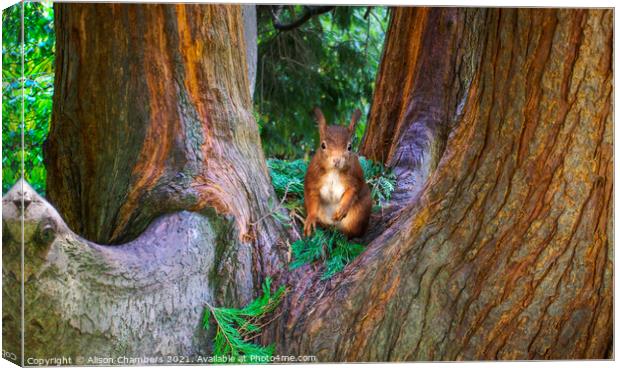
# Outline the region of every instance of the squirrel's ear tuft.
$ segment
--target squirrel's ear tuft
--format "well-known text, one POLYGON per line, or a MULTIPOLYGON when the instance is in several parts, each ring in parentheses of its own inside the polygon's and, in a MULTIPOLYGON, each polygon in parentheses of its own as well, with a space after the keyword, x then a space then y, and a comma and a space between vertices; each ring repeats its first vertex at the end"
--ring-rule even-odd
POLYGON ((325 118, 320 108, 316 107, 313 110, 316 119, 318 124, 320 136, 324 136, 324 135, 326 128, 326 123, 325 118))
POLYGON ((348 127, 349 133, 353 133, 356 123, 357 123, 361 116, 361 111, 358 109, 356 109, 352 115, 350 123, 348 127))

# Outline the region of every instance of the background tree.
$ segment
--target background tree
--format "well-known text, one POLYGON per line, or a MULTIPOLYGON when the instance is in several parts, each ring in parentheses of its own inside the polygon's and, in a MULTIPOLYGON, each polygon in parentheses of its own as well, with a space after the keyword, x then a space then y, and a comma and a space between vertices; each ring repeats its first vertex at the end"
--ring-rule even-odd
MULTIPOLYGON (((388 14, 386 7, 330 7, 292 5, 288 6, 258 6, 258 63, 257 86, 254 100, 266 156, 291 159, 303 157, 307 159, 309 154, 317 146, 318 132, 311 111, 314 106, 320 106, 329 121, 344 123, 355 109, 359 108, 366 113, 369 109, 375 77, 381 55, 388 14)), ((357 127, 357 139, 361 138, 367 123, 364 115, 357 127)))
POLYGON ((258 54, 257 43, 257 24, 256 5, 249 4, 251 5, 243 5, 242 9, 244 24, 243 24, 245 43, 246 41, 246 53, 248 72, 250 95, 252 96, 254 92, 256 80, 256 71, 258 54))
MULTIPOLYGON (((199 211, 164 214, 135 241, 118 247, 96 245, 74 235, 56 212, 31 190, 15 188, 2 200, 8 257, 3 257, 4 300, 16 300, 9 286, 18 281, 18 206, 25 195, 27 248, 36 262, 26 267, 30 299, 42 302, 27 306, 27 334, 32 352, 49 355, 49 338, 64 338, 62 346, 80 346, 82 356, 100 349, 109 354, 201 354, 208 339, 193 328, 200 303, 239 305, 251 297, 261 278, 269 274, 290 288, 279 315, 260 338, 263 343, 275 342, 279 353, 316 355, 320 361, 372 361, 494 359, 604 358, 612 355, 613 278, 612 209, 612 10, 546 9, 396 8, 393 15, 362 153, 386 160, 398 172, 398 194, 366 239, 367 249, 341 273, 323 282, 319 268, 308 266, 289 272, 285 232, 269 215, 270 191, 256 127, 250 115, 243 40, 223 48, 241 34, 242 16, 236 6, 144 6, 62 4, 56 23, 67 33, 59 37, 58 97, 54 120, 79 117, 90 133, 73 138, 54 129, 73 129, 70 123, 52 127, 50 150, 65 146, 70 138, 79 147, 92 137, 103 137, 100 126, 108 121, 107 135, 129 130, 138 147, 153 147, 146 130, 162 127, 172 136, 163 135, 177 155, 166 155, 121 184, 130 192, 150 193, 126 208, 132 227, 116 221, 110 234, 129 237, 156 215, 186 209, 199 211), (145 49, 153 52, 152 64, 166 70, 168 54, 181 53, 174 78, 164 78, 159 89, 129 88, 129 97, 105 94, 86 76, 77 77, 81 60, 91 57, 81 37, 96 41, 105 56, 116 48, 103 34, 124 38, 123 33, 73 21, 89 11, 118 12, 106 26, 115 28, 134 12, 144 12, 139 19, 167 27, 160 38, 139 31, 145 49), (205 108, 193 122, 214 147, 225 141, 227 152, 215 151, 195 161, 190 152, 195 135, 174 135, 188 122, 170 117, 199 105, 205 108), (138 105, 140 132, 131 132, 121 117, 138 97, 166 106, 162 120, 145 113, 149 103, 138 105), (172 41, 188 30, 218 29, 211 53, 200 53, 202 40, 183 49, 172 41), (179 202, 189 192, 175 184, 176 162, 193 162, 196 168, 187 179, 197 194, 179 202), (234 198, 226 192, 210 192, 224 184, 216 178, 228 177, 231 157, 242 177, 233 178, 234 198), (96 124, 94 95, 114 103, 107 105, 118 115, 96 124), (206 73, 203 78, 183 79, 198 60, 222 73, 206 73), (193 88, 210 92, 215 84, 226 98, 200 98, 193 88), (152 182, 179 189, 177 194, 158 192, 152 182), (216 13, 198 27, 191 19, 216 13), (148 171, 158 173, 153 180, 141 180, 148 171), (178 83, 178 94, 167 83, 178 83)), ((112 207, 120 204, 104 175, 127 177, 128 167, 84 165, 86 155, 80 152, 65 156, 50 155, 50 163, 65 162, 59 177, 88 169, 100 180, 97 200, 109 199, 112 207)), ((98 215, 75 217, 80 209, 70 204, 59 206, 62 216, 99 230, 96 218, 113 219, 103 208, 92 208, 98 215)), ((99 150, 121 154, 129 164, 139 168, 147 162, 136 152, 101 139, 99 150)), ((84 204, 80 185, 67 185, 49 176, 49 189, 84 204)), ((138 75, 148 81, 155 73, 144 66, 138 75)), ((125 71, 119 69, 110 84, 123 80, 125 71)), ((86 176, 75 174, 73 181, 82 182, 86 176)), ((15 309, 7 308, 7 322, 15 309)))

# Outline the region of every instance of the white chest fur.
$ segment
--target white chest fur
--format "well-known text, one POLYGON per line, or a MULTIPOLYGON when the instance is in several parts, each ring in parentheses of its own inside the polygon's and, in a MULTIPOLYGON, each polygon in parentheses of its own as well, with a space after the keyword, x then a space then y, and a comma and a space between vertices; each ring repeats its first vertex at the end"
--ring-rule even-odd
POLYGON ((320 194, 322 201, 327 204, 338 204, 344 193, 345 189, 340 177, 340 175, 337 171, 333 170, 324 176, 321 186, 320 190, 320 194))
POLYGON ((319 213, 319 217, 322 223, 330 225, 335 224, 332 217, 337 210, 340 201, 344 193, 345 189, 339 174, 337 171, 332 171, 323 177, 320 189, 321 205, 319 213))

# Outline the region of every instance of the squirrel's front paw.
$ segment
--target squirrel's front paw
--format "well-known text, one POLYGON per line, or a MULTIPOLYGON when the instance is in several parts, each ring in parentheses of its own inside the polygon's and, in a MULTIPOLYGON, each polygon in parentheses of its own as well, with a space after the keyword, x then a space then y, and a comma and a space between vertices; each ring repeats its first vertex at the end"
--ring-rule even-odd
POLYGON ((304 225, 304 235, 305 237, 309 237, 315 229, 316 227, 316 217, 312 216, 308 216, 305 220, 304 225))
POLYGON ((332 217, 332 220, 336 221, 340 221, 345 217, 346 217, 348 211, 344 210, 343 208, 339 208, 334 214, 332 217))

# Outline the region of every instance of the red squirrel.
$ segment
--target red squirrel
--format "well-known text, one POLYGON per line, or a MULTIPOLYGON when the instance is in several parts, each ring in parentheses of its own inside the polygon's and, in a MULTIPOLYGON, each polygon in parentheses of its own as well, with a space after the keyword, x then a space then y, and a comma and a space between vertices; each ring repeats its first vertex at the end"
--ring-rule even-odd
POLYGON ((364 178, 363 172, 357 155, 352 151, 351 140, 355 126, 361 115, 359 108, 354 112, 348 127, 326 124, 325 118, 318 106, 313 110, 318 124, 320 137, 320 146, 310 162, 304 181, 304 203, 307 214, 304 225, 304 235, 309 237, 315 229, 317 224, 324 226, 333 225, 349 238, 362 236, 367 228, 372 206, 371 192, 364 178))

